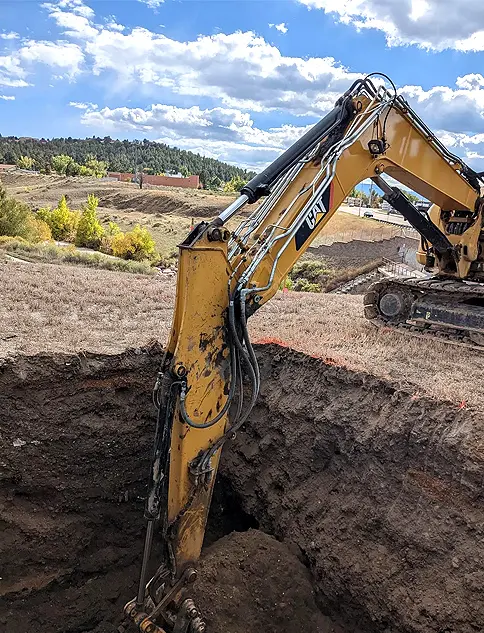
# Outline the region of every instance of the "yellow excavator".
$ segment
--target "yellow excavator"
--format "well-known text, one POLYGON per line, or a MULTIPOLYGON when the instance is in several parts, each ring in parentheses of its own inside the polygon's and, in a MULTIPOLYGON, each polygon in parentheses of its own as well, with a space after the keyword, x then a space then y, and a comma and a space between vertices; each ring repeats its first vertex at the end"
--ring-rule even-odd
POLYGON ((336 104, 334 109, 245 187, 236 201, 213 220, 198 224, 179 247, 177 294, 171 334, 152 396, 158 412, 145 516, 147 528, 137 596, 125 606, 125 626, 146 633, 202 633, 207 629, 201 612, 189 594, 196 575, 221 450, 227 440, 233 439, 250 414, 259 393, 260 373, 247 328, 247 319, 275 294, 284 278, 355 186, 369 177, 383 190, 385 199, 421 234, 419 259, 434 276, 420 280, 390 280, 372 287, 365 299, 365 315, 372 320, 397 324, 420 323, 429 330, 438 325, 454 331, 465 330, 478 337, 484 333, 484 277, 481 176, 448 151, 394 88, 387 76, 376 73, 354 83, 336 104), (382 177, 385 173, 435 203, 428 215, 412 205, 403 192, 382 177), (246 205, 262 201, 232 232, 226 223, 246 205), (158 567, 151 561, 155 532, 158 567))

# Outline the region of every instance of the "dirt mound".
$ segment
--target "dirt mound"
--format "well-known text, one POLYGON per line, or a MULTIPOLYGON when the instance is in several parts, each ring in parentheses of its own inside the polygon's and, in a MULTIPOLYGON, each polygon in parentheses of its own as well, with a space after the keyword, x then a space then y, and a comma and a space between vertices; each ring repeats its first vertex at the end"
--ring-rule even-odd
MULTIPOLYGON (((355 622, 365 633, 473 633, 484 629, 484 566, 482 488, 484 431, 478 414, 430 399, 412 396, 389 383, 274 346, 258 346, 262 372, 262 394, 245 431, 223 453, 219 494, 224 494, 228 484, 244 510, 266 532, 285 542, 285 546, 254 532, 216 543, 207 555, 199 591, 205 595, 209 621, 229 633, 270 630, 271 623, 288 619, 295 603, 299 616, 291 630, 312 626, 323 632, 327 622, 318 619, 308 581, 313 585, 317 605, 332 619, 343 619, 346 633, 353 633, 355 622), (293 551, 296 544, 312 576, 308 576, 293 551)), ((123 604, 134 595, 143 538, 142 506, 154 424, 150 393, 160 359, 158 348, 113 356, 85 355, 34 356, 4 363, 0 376, 0 404, 2 412, 0 495, 1 551, 0 628, 7 633, 38 631, 42 633, 114 632, 123 604)))
POLYGON ((310 577, 306 567, 288 547, 268 535, 256 530, 250 530, 244 533, 234 533, 219 540, 205 552, 200 567, 200 580, 195 587, 195 598, 203 611, 210 633, 292 633, 299 630, 308 633, 342 633, 342 629, 323 616, 316 605, 310 577))
POLYGON ((416 240, 394 237, 394 238, 373 242, 369 241, 355 240, 348 242, 336 242, 330 246, 321 246, 314 248, 309 247, 308 254, 312 257, 323 258, 332 267, 336 269, 359 267, 382 257, 396 261, 401 261, 401 257, 399 257, 399 249, 403 248, 407 249, 410 247, 415 248, 416 244, 416 240))
POLYGON ((123 212, 135 211, 150 214, 164 214, 171 213, 178 216, 195 217, 212 217, 232 203, 234 196, 220 195, 205 191, 167 187, 153 187, 141 189, 134 183, 127 183, 83 177, 66 177, 55 175, 39 175, 12 172, 1 175, 1 181, 9 194, 27 203, 34 209, 47 206, 55 206, 63 195, 67 196, 71 208, 79 208, 86 202, 88 194, 94 194, 100 199, 100 210, 117 210, 123 212))

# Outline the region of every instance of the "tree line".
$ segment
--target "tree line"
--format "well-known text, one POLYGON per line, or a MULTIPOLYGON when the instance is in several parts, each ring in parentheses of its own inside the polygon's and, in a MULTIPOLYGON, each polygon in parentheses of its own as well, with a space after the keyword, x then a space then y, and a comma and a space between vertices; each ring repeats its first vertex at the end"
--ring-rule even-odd
POLYGON ((46 173, 57 171, 53 165, 53 157, 64 156, 71 157, 73 164, 73 170, 77 171, 75 165, 86 166, 94 160, 104 163, 108 172, 136 172, 143 171, 149 174, 167 174, 180 173, 184 176, 199 175, 204 186, 208 188, 220 188, 225 183, 235 179, 246 181, 253 177, 255 173, 185 150, 148 140, 115 140, 108 136, 103 138, 97 137, 82 139, 66 138, 38 139, 27 137, 4 137, 0 136, 0 163, 17 164, 27 158, 26 164, 31 164, 31 168, 46 173))

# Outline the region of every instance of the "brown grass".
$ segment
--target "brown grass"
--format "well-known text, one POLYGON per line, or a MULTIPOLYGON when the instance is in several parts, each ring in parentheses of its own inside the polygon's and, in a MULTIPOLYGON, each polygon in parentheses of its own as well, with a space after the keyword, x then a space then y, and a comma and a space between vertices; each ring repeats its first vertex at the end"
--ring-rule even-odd
MULTIPOLYGON (((169 332, 175 293, 174 282, 158 276, 152 277, 64 266, 11 263, 0 264, 0 281, 3 291, 0 313, 0 357, 45 352, 79 352, 83 350, 116 353, 128 347, 140 347, 155 339, 166 342, 169 332)), ((484 378, 481 370, 482 354, 375 328, 362 317, 361 297, 302 293, 279 293, 270 303, 262 308, 249 322, 254 340, 277 339, 302 352, 327 359, 331 362, 397 382, 416 393, 425 393, 441 399, 451 400, 457 407, 462 401, 484 408, 484 378)))
POLYGON ((337 211, 312 244, 315 248, 319 245, 328 243, 328 241, 347 241, 355 239, 377 241, 394 237, 400 235, 402 231, 399 227, 387 224, 341 211, 337 211))
POLYGON ((3 299, 0 305, 0 357, 20 353, 31 354, 47 351, 71 352, 85 350, 115 353, 126 347, 136 347, 144 345, 154 338, 165 341, 168 335, 175 292, 174 285, 162 282, 158 276, 148 276, 46 264, 20 264, 9 262, 0 265, 0 277, 3 299))

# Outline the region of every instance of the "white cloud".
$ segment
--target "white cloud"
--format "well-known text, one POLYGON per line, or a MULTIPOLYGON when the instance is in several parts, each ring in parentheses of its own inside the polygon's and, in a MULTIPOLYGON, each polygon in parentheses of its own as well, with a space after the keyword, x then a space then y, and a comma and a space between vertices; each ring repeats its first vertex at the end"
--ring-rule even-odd
MULTIPOLYGON (((68 9, 72 12, 87 18, 93 18, 95 14, 92 8, 86 5, 83 0, 58 0, 57 5, 60 9, 68 9)), ((46 3, 42 6, 52 6, 50 3, 46 3)))
POLYGON ((158 9, 164 2, 164 0, 138 0, 141 2, 146 5, 150 8, 154 10, 158 9))
POLYGON ((288 29, 285 23, 283 22, 284 23, 277 24, 269 23, 269 27, 272 28, 274 28, 283 34, 286 34, 288 31, 288 29))
POLYGON ((15 96, 10 96, 0 95, 0 99, 2 100, 9 101, 13 101, 15 100, 15 96))
POLYGON ((84 59, 83 53, 80 47, 76 44, 65 42, 38 41, 30 40, 18 51, 18 56, 20 60, 29 64, 37 63, 41 63, 57 69, 61 69, 65 71, 65 76, 71 79, 77 75, 80 71, 80 67, 84 59))
POLYGON ((108 29, 120 32, 124 31, 127 28, 124 26, 119 24, 115 21, 114 20, 107 23, 106 26, 108 29))
POLYGON ((84 54, 78 45, 68 42, 59 41, 57 42, 28 40, 19 49, 8 55, 0 56, 0 85, 12 87, 26 87, 30 85, 26 80, 36 64, 46 65, 57 71, 60 70, 64 73, 59 77, 71 80, 79 73, 84 59, 84 54))
POLYGON ((98 106, 95 104, 90 102, 86 103, 80 102, 75 102, 71 101, 70 103, 69 101, 69 106, 82 110, 93 110, 97 109, 98 106))
POLYGON ((209 95, 212 99, 220 99, 225 106, 257 110, 283 109, 294 114, 321 113, 331 108, 335 100, 359 75, 349 72, 331 57, 306 59, 281 55, 280 50, 252 32, 219 33, 211 36, 201 36, 193 41, 181 42, 139 27, 126 34, 101 30, 95 38, 86 40, 85 50, 93 58, 93 72, 99 75, 107 70, 115 74, 119 85, 140 84, 159 86, 179 94, 197 97, 209 95))
POLYGON ((309 8, 321 9, 345 24, 351 25, 358 29, 374 29, 383 32, 390 47, 411 44, 427 49, 442 50, 449 48, 463 51, 484 51, 484 3, 480 0, 298 0, 309 8))
POLYGON ((9 40, 19 39, 19 34, 14 32, 6 32, 4 33, 0 33, 0 39, 9 40))
POLYGON ((82 115, 81 120, 85 125, 97 129, 102 129, 110 133, 123 130, 134 131, 170 144, 234 163, 240 162, 252 168, 262 165, 273 159, 296 140, 307 130, 306 126, 299 127, 288 125, 263 131, 255 126, 249 114, 236 109, 218 107, 204 110, 196 106, 185 108, 160 104, 155 104, 146 109, 122 107, 112 109, 106 108, 96 111, 88 111, 82 115))
POLYGON ((51 18, 54 19, 57 25, 65 35, 83 40, 96 37, 98 34, 98 29, 93 26, 91 22, 94 12, 88 7, 82 4, 73 7, 68 4, 66 6, 62 1, 56 4, 50 3, 44 3, 42 6, 47 9, 51 18), (64 12, 64 8, 71 9, 64 12))
POLYGON ((474 133, 484 132, 484 77, 479 74, 470 74, 456 79, 456 89, 445 86, 436 86, 426 91, 421 86, 405 86, 400 91, 403 95, 431 128, 464 133, 474 133))
POLYGON ((27 74, 25 70, 21 65, 18 55, 12 54, 10 55, 0 56, 0 86, 17 87, 25 87, 29 85, 25 80, 26 74, 27 74))

